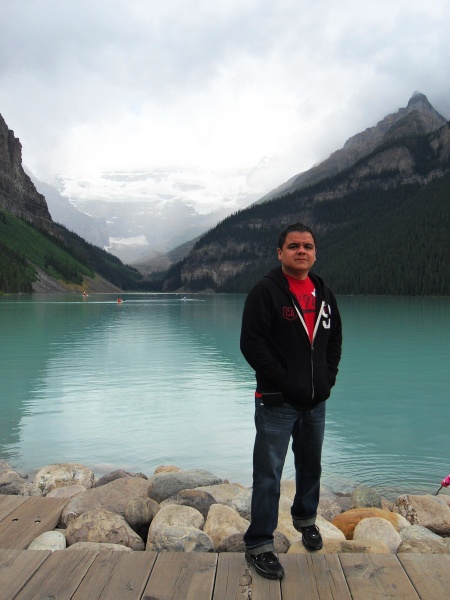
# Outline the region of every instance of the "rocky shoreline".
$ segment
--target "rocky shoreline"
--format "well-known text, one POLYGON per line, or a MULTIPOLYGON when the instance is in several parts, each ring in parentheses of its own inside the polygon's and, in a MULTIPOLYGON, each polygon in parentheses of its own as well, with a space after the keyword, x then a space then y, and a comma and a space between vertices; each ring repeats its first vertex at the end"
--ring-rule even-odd
MULTIPOLYGON (((161 466, 151 475, 116 470, 98 479, 92 471, 83 465, 74 463, 50 465, 39 470, 32 481, 12 468, 7 462, 0 460, 0 494, 67 498, 57 529, 42 534, 30 544, 29 549, 70 550, 90 548, 126 551, 229 552, 244 552, 243 535, 248 526, 250 517, 251 489, 222 479, 204 469, 183 470, 173 466, 161 466)), ((338 495, 322 487, 317 521, 325 544, 320 553, 334 553, 338 552, 450 554, 450 497, 447 493, 438 495, 400 495, 393 501, 388 501, 370 487, 360 485, 347 495, 338 495)), ((281 485, 280 510, 278 527, 275 533, 275 546, 278 553, 306 553, 299 534, 292 525, 290 509, 295 491, 295 482, 285 479, 281 485)))

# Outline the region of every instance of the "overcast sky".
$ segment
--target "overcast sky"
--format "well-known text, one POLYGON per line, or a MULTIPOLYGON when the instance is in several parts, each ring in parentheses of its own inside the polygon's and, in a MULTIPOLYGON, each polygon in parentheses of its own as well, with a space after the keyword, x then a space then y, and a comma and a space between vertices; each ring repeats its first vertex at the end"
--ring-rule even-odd
POLYGON ((22 143, 24 164, 40 178, 48 180, 60 172, 76 177, 101 171, 176 169, 186 171, 198 169, 212 171, 217 181, 234 173, 246 174, 249 187, 258 192, 268 191, 320 161, 344 144, 346 139, 406 105, 415 89, 425 94, 439 112, 450 119, 450 0, 234 0, 0 0, 2 31, 0 38, 0 113, 22 143))

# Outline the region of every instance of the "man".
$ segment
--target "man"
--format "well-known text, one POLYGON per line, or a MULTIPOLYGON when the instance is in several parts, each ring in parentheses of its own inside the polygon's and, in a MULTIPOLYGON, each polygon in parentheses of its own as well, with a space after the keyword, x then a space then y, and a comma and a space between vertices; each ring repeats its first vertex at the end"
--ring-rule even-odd
POLYGON ((290 225, 279 235, 277 252, 281 265, 263 277, 249 293, 244 306, 241 335, 241 350, 246 360, 255 371, 256 381, 255 404, 255 418, 256 434, 253 457, 253 490, 251 512, 251 523, 244 537, 247 560, 263 578, 282 579, 284 571, 274 552, 273 533, 277 526, 281 476, 291 436, 296 469, 296 492, 291 511, 294 526, 302 535, 303 544, 310 551, 322 549, 322 539, 319 530, 315 524, 320 491, 321 459, 325 421, 325 403, 335 382, 341 355, 342 339, 341 320, 334 295, 319 277, 309 272, 316 259, 316 241, 313 231, 301 222, 290 225))

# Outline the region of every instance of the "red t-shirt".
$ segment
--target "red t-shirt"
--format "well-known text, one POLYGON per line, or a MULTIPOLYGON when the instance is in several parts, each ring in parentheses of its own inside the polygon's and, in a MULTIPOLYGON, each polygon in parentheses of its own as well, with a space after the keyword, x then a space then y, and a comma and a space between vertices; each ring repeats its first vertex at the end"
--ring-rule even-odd
POLYGON ((289 284, 289 288, 296 298, 302 310, 304 318, 307 328, 310 340, 312 341, 315 322, 316 300, 315 287, 309 276, 303 280, 296 279, 284 274, 289 284))

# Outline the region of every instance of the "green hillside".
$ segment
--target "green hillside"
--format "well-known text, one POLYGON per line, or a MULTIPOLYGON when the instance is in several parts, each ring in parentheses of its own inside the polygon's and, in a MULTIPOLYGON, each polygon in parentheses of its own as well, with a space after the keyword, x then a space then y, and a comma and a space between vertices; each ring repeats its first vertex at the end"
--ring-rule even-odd
POLYGON ((96 273, 122 289, 134 289, 138 287, 142 277, 137 271, 123 265, 120 260, 101 249, 87 243, 83 239, 59 225, 54 225, 55 236, 44 230, 38 230, 29 224, 5 211, 0 210, 0 293, 28 293, 32 291, 32 283, 37 280, 36 265, 48 275, 69 289, 82 286, 85 277, 94 278, 96 273))
POLYGON ((320 243, 316 269, 337 293, 356 294, 424 295, 450 295, 450 249, 448 225, 450 221, 450 174, 424 187, 406 185, 390 190, 374 190, 370 193, 359 192, 338 200, 320 203, 315 208, 316 218, 334 222, 334 227, 327 230, 320 243))

